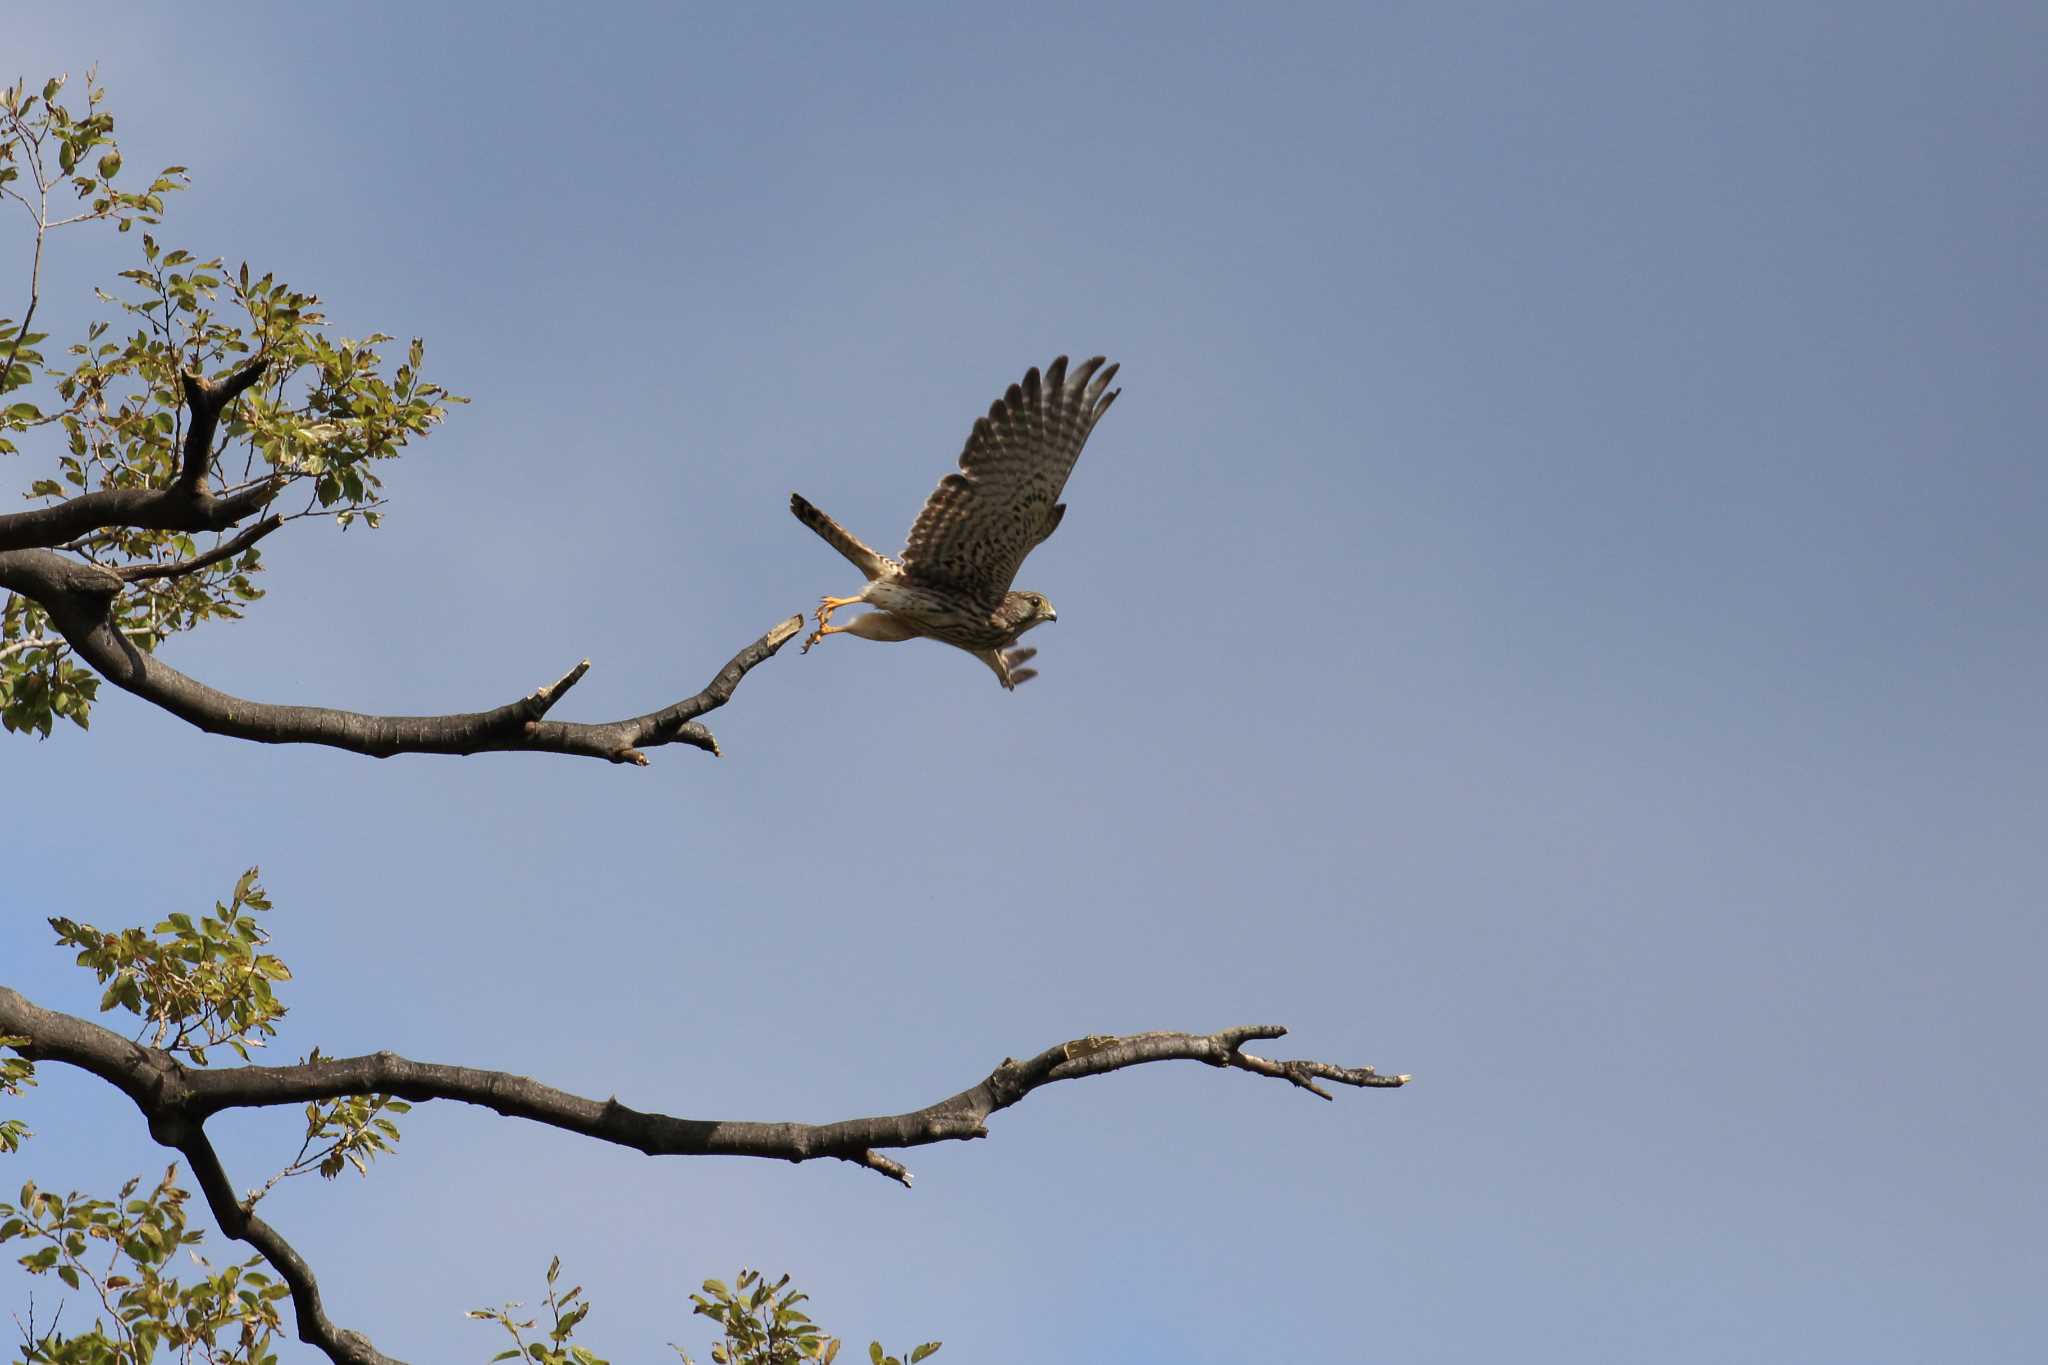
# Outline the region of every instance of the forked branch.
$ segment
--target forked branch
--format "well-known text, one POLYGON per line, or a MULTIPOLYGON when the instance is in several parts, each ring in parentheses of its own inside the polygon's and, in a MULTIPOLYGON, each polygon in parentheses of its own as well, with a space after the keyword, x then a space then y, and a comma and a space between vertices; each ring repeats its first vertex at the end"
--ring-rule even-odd
POLYGON ((325 1316, 313 1272, 280 1233, 253 1213, 253 1199, 238 1198, 203 1128, 208 1118, 229 1109, 286 1106, 359 1095, 393 1095, 412 1100, 454 1100, 656 1155, 737 1155, 801 1162, 825 1157, 845 1160, 910 1185, 911 1174, 882 1150, 986 1137, 988 1118, 1046 1085, 1163 1061, 1193 1061, 1277 1079, 1329 1099, 1323 1083, 1363 1088, 1398 1088, 1411 1078, 1317 1061, 1268 1059, 1244 1051, 1247 1042, 1280 1038, 1287 1030, 1277 1025, 1240 1026, 1209 1034, 1152 1032, 1121 1036, 1091 1035, 1054 1046, 1022 1062, 1007 1058, 979 1083, 936 1103, 904 1114, 818 1123, 686 1119, 574 1095, 510 1073, 408 1060, 388 1052, 285 1066, 246 1066, 217 1070, 189 1068, 169 1053, 133 1042, 95 1023, 40 1007, 0 985, 0 1035, 27 1039, 15 1049, 31 1060, 76 1066, 120 1089, 141 1111, 155 1140, 185 1155, 223 1233, 254 1246, 291 1288, 300 1338, 345 1365, 394 1365, 359 1334, 338 1328, 325 1316))
POLYGON ((226 407, 261 378, 268 363, 268 356, 260 354, 221 381, 210 381, 194 370, 181 373, 183 397, 190 416, 176 487, 189 495, 204 489, 205 477, 213 461, 213 442, 220 416, 226 407))

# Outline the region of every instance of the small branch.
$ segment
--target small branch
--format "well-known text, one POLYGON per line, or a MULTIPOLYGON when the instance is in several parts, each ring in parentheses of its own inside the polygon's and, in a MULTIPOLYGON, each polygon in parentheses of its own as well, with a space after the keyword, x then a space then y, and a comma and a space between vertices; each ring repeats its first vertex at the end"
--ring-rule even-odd
POLYGON ((116 567, 113 571, 126 582, 131 583, 151 579, 183 576, 237 555, 279 528, 284 522, 284 517, 273 515, 246 528, 240 533, 211 550, 184 560, 159 564, 138 564, 116 567))
POLYGON ((394 1358, 381 1354, 363 1334, 337 1327, 326 1314, 316 1278, 307 1262, 274 1227, 252 1212, 234 1197, 232 1185, 213 1147, 200 1124, 151 1119, 151 1133, 161 1144, 172 1147, 185 1157, 223 1235, 253 1245, 290 1289, 299 1340, 320 1350, 336 1365, 404 1365, 394 1358))
POLYGON ((420 716, 379 716, 321 707, 257 702, 227 694, 183 674, 122 636, 112 615, 115 597, 130 581, 124 574, 46 550, 0 551, 0 587, 38 601, 75 653, 109 682, 211 733, 265 743, 311 743, 379 757, 408 753, 468 754, 496 751, 544 752, 603 758, 616 763, 647 764, 644 750, 677 742, 718 754, 715 737, 697 718, 725 704, 747 672, 770 657, 801 628, 803 617, 787 618, 735 655, 700 692, 646 715, 612 722, 582 723, 546 720, 547 713, 590 666, 584 661, 555 683, 488 711, 420 716))
POLYGON ((14 654, 28 650, 47 647, 55 643, 47 637, 38 635, 0 644, 0 662, 14 654))
MULTIPOLYGON (((4 392, 20 348, 29 332, 39 301, 40 266, 44 243, 49 227, 47 219, 47 188, 44 184, 39 143, 32 141, 29 163, 34 171, 39 191, 39 204, 31 208, 25 198, 16 195, 26 207, 30 207, 36 225, 30 273, 28 302, 4 362, 0 362, 0 392, 4 392)), ((9 122, 16 135, 26 137, 27 131, 18 117, 10 117, 9 122)))

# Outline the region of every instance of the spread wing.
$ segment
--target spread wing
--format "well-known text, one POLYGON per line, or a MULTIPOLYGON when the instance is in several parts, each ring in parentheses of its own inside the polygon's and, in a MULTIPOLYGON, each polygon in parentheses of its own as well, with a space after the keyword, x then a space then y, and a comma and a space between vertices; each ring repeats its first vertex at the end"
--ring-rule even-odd
POLYGON ((948 474, 930 497, 910 533, 902 560, 905 572, 914 579, 955 588, 987 602, 991 610, 1001 601, 1028 552, 1053 532, 1065 510, 1057 500, 1090 433, 1119 392, 1107 387, 1119 368, 1095 356, 1068 374, 1064 355, 1050 365, 1042 378, 1034 367, 976 422, 959 459, 960 471, 948 474))

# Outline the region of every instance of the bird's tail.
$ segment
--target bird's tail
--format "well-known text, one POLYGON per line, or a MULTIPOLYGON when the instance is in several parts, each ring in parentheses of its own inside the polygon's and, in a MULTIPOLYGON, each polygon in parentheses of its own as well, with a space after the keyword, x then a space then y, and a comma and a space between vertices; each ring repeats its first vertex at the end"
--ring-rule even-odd
POLYGON ((883 574, 889 563, 887 558, 862 542, 833 519, 798 494, 791 493, 791 512, 856 567, 871 581, 883 574))

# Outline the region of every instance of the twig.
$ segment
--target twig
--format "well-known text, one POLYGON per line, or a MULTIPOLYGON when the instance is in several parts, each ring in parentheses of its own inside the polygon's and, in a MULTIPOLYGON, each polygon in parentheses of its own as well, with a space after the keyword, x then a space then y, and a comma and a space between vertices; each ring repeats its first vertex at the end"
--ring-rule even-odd
POLYGON ((279 528, 284 522, 284 517, 272 515, 246 528, 235 536, 208 551, 184 560, 158 564, 136 564, 116 567, 112 570, 125 581, 131 583, 151 579, 183 576, 237 555, 279 528))

